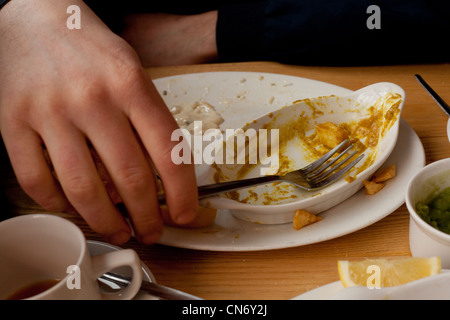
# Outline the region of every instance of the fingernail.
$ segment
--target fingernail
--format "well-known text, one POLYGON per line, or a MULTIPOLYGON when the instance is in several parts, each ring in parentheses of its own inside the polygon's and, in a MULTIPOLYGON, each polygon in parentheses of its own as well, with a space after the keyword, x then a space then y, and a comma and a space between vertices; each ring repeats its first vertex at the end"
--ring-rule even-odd
POLYGON ((130 233, 122 231, 115 234, 114 234, 108 238, 108 242, 115 245, 121 245, 125 243, 129 240, 130 236, 130 233))
POLYGON ((175 222, 179 224, 186 224, 193 221, 195 218, 197 214, 197 212, 195 211, 186 211, 182 213, 175 218, 175 222))

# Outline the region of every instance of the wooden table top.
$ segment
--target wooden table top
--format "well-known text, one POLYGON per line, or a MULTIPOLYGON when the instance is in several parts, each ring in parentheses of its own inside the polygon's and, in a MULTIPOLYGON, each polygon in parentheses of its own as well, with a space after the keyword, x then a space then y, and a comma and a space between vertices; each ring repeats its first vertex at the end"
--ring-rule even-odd
MULTIPOLYGON (((160 245, 144 246, 131 239, 123 248, 134 248, 154 275, 158 283, 179 289, 206 299, 230 300, 241 299, 259 300, 264 299, 290 299, 307 291, 338 280, 337 260, 357 260, 367 258, 411 256, 408 237, 409 229, 409 215, 405 205, 403 205, 385 218, 363 229, 341 237, 314 244, 290 248, 265 251, 241 252, 215 252, 176 248, 160 245)), ((248 63, 213 64, 186 66, 157 67, 148 70, 153 79, 173 75, 200 72, 223 71, 250 71, 276 73, 302 77, 322 81, 355 90, 376 82, 392 82, 401 86, 406 92, 406 100, 401 116, 417 133, 424 147, 427 164, 450 156, 450 145, 446 131, 448 118, 435 102, 414 78, 414 74, 420 74, 446 101, 450 102, 450 64, 378 66, 374 67, 322 67, 294 66, 268 62, 252 62, 248 63)), ((19 213, 42 211, 21 195, 17 187, 10 183, 8 194, 19 213)), ((68 217, 80 226, 88 239, 101 240, 99 236, 93 233, 79 217, 68 217)))

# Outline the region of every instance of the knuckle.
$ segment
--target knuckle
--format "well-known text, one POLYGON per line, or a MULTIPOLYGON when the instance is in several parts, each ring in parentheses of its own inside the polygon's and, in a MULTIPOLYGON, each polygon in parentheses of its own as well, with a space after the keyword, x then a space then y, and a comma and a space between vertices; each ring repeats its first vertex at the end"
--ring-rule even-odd
POLYGON ((189 169, 190 165, 183 162, 179 163, 175 163, 173 159, 172 150, 172 145, 167 144, 167 145, 160 148, 159 148, 157 156, 158 156, 159 160, 159 161, 163 166, 163 170, 169 174, 172 175, 182 172, 189 169))
POLYGON ((122 72, 124 71, 136 69, 141 66, 137 55, 133 49, 126 43, 121 39, 120 39, 118 44, 113 48, 115 49, 108 51, 112 56, 113 65, 115 70, 122 72))
POLYGON ((62 184, 65 191, 67 195, 70 200, 76 203, 92 203, 97 197, 100 189, 99 188, 92 178, 87 175, 79 173, 75 173, 66 175, 62 180, 62 184))
POLYGON ((113 75, 109 78, 113 80, 114 90, 122 90, 121 94, 122 93, 132 92, 135 87, 143 84, 144 78, 144 70, 138 59, 132 54, 126 53, 122 51, 117 59, 115 59, 113 75))
POLYGON ((140 166, 128 166, 117 171, 116 176, 117 174, 117 179, 121 187, 125 189, 132 194, 140 194, 143 192, 147 192, 150 185, 152 184, 153 178, 150 171, 140 166))
POLYGON ((81 92, 79 96, 83 98, 86 103, 80 103, 78 106, 78 110, 83 110, 90 111, 93 104, 98 105, 103 105, 101 102, 105 100, 106 94, 105 84, 102 80, 94 80, 91 81, 83 84, 83 85, 80 89, 81 92))
MULTIPOLYGON (((165 165, 163 171, 164 172, 166 176, 174 177, 174 179, 180 182, 181 186, 189 181, 195 184, 195 178, 194 167, 190 164, 183 163, 177 164, 173 163, 170 158, 169 158, 165 160, 165 165), (177 177, 182 177, 184 178, 180 178, 177 180, 177 177)), ((165 159, 164 157, 161 159, 165 159)))
POLYGON ((36 170, 37 171, 24 171, 18 172, 16 173, 16 177, 19 183, 23 190, 29 194, 35 194, 40 190, 42 182, 45 180, 45 174, 40 171, 36 170))

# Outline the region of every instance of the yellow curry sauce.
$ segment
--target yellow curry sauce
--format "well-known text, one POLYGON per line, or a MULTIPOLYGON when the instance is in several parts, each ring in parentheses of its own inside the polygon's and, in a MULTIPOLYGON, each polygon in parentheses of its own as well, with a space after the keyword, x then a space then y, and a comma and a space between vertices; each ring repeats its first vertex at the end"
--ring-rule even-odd
MULTIPOLYGON (((374 162, 382 139, 396 121, 400 112, 401 95, 389 93, 379 99, 367 109, 367 115, 362 118, 336 124, 329 121, 315 124, 313 120, 324 115, 324 103, 320 101, 313 103, 310 99, 300 100, 293 103, 305 103, 311 110, 309 117, 304 112, 281 126, 276 126, 276 120, 281 113, 274 116, 271 114, 271 121, 264 125, 262 129, 279 129, 279 166, 277 175, 282 175, 296 169, 295 162, 287 154, 288 143, 294 138, 301 143, 297 144, 302 149, 303 155, 308 162, 313 162, 339 143, 348 138, 357 147, 357 154, 353 157, 357 158, 360 154, 365 153, 365 162, 352 169, 345 180, 349 183, 356 179, 357 175, 366 169, 374 162), (310 130, 312 125, 314 129, 311 134, 310 130), (328 141, 323 141, 326 136, 328 141)), ((283 181, 271 184, 270 192, 257 193, 248 188, 247 194, 243 199, 240 191, 228 192, 226 196, 232 199, 243 203, 274 204, 283 200, 292 199, 298 197, 292 192, 296 187, 283 181)), ((238 180, 246 178, 249 172, 260 164, 250 164, 240 165, 232 177, 225 175, 221 165, 212 164, 216 171, 214 175, 215 182, 222 182, 232 180, 238 180)))

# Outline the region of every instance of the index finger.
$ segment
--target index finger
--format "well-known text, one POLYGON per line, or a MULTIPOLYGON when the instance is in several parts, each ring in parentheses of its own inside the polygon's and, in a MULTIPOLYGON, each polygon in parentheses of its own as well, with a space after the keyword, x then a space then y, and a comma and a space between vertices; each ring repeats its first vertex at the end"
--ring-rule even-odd
POLYGON ((147 94, 139 99, 133 99, 129 101, 128 112, 128 116, 142 141, 143 145, 150 156, 161 178, 166 196, 166 200, 171 217, 176 223, 183 224, 191 221, 197 216, 198 196, 195 172, 193 164, 176 164, 172 161, 171 154, 177 142, 171 140, 172 132, 179 128, 175 120, 151 81, 147 76, 145 83, 147 86, 142 88, 147 94))

